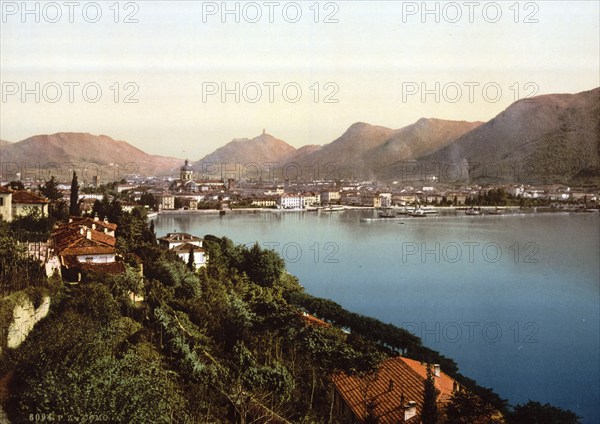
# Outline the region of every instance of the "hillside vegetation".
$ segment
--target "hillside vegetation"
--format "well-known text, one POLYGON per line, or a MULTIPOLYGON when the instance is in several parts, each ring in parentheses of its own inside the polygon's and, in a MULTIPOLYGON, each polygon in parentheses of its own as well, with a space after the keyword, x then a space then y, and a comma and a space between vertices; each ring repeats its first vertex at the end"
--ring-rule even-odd
POLYGON ((441 364, 444 371, 452 375, 481 398, 505 412, 507 404, 493 392, 460 375, 454 362, 423 346, 420 339, 400 328, 345 310, 333 302, 306 294, 295 277, 286 272, 283 260, 272 250, 235 245, 230 239, 205 235, 205 246, 210 256, 209 265, 196 272, 170 251, 161 251, 142 211, 120 214, 117 236, 119 250, 128 265, 126 274, 112 275, 86 274, 79 285, 65 285, 53 291, 52 307, 48 316, 38 324, 18 349, 8 350, 0 357, 0 377, 10 375, 4 407, 13 424, 52 419, 57 422, 166 423, 338 423, 333 411, 333 389, 329 376, 335 372, 367 374, 374 371, 383 358, 401 351, 407 356, 441 364), (302 317, 301 308, 311 311, 335 325, 310 325, 302 317), (129 292, 143 294, 145 302, 131 303, 129 292), (144 265, 142 279, 137 269, 141 261, 144 265))

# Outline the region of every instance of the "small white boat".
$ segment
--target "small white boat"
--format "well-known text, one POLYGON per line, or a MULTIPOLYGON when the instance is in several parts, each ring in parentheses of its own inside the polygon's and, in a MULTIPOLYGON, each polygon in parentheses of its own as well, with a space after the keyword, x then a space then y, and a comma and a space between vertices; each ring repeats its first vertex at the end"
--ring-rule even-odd
POLYGON ((465 214, 468 215, 482 215, 482 209, 479 207, 472 207, 470 208, 465 210, 465 214))
POLYGON ((438 210, 432 207, 425 206, 418 209, 416 210, 419 210, 423 212, 423 213, 427 215, 438 214, 439 212, 438 210))
POLYGON ((325 212, 329 212, 340 211, 344 210, 344 206, 342 205, 330 205, 322 208, 321 210, 325 212))
POLYGON ((408 216, 413 217, 419 218, 423 218, 429 216, 422 209, 418 209, 408 214, 408 216))
POLYGON ((430 215, 434 215, 439 213, 440 212, 432 207, 423 206, 425 207, 417 207, 413 210, 408 212, 408 215, 412 217, 425 217, 430 215))

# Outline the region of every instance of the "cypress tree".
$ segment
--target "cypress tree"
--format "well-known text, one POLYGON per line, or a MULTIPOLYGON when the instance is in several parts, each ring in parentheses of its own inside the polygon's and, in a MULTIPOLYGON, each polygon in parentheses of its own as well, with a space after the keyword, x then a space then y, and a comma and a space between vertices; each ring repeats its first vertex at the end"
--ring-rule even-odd
POLYGON ((190 247, 187 265, 190 270, 193 271, 195 270, 194 259, 194 248, 192 247, 190 247))
POLYGON ((438 391, 435 387, 434 381, 434 377, 430 366, 428 363, 427 370, 427 378, 424 383, 424 391, 423 410, 421 419, 423 424, 437 424, 439 416, 437 406, 437 401, 438 391))
POLYGON ((69 214, 72 216, 80 216, 79 201, 78 195, 79 191, 79 186, 76 172, 73 170, 73 176, 71 184, 70 195, 70 205, 69 214))

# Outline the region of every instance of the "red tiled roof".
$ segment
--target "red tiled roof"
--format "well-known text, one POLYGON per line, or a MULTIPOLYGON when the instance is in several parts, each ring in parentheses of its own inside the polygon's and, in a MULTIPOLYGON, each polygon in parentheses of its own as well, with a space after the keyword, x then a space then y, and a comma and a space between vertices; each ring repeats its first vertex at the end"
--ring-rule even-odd
MULTIPOLYGON (((379 419, 379 424, 395 424, 404 422, 404 404, 412 401, 416 402, 417 415, 405 422, 412 423, 419 423, 424 393, 424 383, 426 376, 426 367, 418 362, 402 357, 394 357, 383 361, 378 370, 374 375, 367 377, 339 373, 332 376, 332 380, 338 393, 357 418, 362 419, 367 415, 366 402, 373 402, 375 406, 374 413, 379 419), (367 380, 369 383, 365 401, 365 390, 367 386, 367 380)), ((436 387, 440 392, 438 399, 442 404, 446 402, 452 394, 454 380, 442 372, 439 377, 434 377, 436 387)))
POLYGON ((1 186, 0 187, 0 193, 3 193, 8 194, 13 192, 9 189, 5 187, 1 186))
MULTIPOLYGON (((449 401, 455 387, 455 381, 451 377, 441 371, 439 377, 434 377, 435 383, 436 388, 440 391, 438 398, 443 404, 449 401)), ((407 358, 402 358, 405 363, 418 374, 424 381, 427 377, 427 370, 426 366, 419 361, 407 358)))
POLYGON ((111 247, 107 246, 95 245, 90 245, 88 246, 83 246, 69 247, 59 252, 61 256, 73 255, 77 256, 79 255, 102 254, 115 254, 115 249, 111 247))
POLYGON ((55 252, 61 256, 95 254, 108 254, 115 253, 115 249, 116 239, 109 235, 99 231, 86 228, 83 229, 84 234, 81 234, 81 229, 72 225, 66 224, 55 229, 52 233, 52 238, 55 252), (91 240, 87 238, 87 231, 90 231, 91 240))
POLYGON ((331 327, 331 324, 324 321, 312 315, 305 313, 301 313, 301 317, 304 322, 309 325, 324 327, 331 327))
POLYGON ((46 204, 50 202, 41 196, 32 193, 27 191, 20 190, 18 191, 14 191, 12 197, 12 203, 31 204, 46 204))
POLYGON ((102 229, 106 228, 110 231, 115 231, 117 228, 117 224, 112 223, 101 220, 96 220, 91 217, 69 217, 73 221, 65 225, 72 226, 84 225, 91 229, 93 223, 98 228, 102 229))

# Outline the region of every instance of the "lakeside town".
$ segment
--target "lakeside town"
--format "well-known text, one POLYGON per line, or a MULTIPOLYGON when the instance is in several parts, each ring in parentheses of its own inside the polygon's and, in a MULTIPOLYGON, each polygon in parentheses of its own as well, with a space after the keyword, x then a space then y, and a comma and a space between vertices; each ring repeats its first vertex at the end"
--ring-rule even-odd
MULTIPOLYGON (((334 211, 346 208, 414 208, 427 205, 435 207, 452 207, 461 209, 487 206, 546 207, 550 210, 585 210, 596 209, 600 203, 600 190, 594 186, 573 187, 563 184, 483 184, 453 185, 437 183, 434 178, 403 182, 395 181, 388 184, 375 181, 337 180, 305 180, 273 179, 266 181, 259 179, 211 178, 196 175, 187 160, 182 164, 178 177, 161 177, 128 176, 119 181, 103 182, 94 177, 89 181, 82 181, 78 196, 79 207, 83 213, 93 213, 95 202, 118 200, 124 211, 130 211, 137 206, 145 206, 149 213, 204 212, 222 212, 241 210, 277 210, 334 211)), ((12 216, 23 216, 30 207, 38 207, 42 215, 47 214, 49 201, 39 189, 46 183, 29 178, 24 181, 18 180, 0 182, 0 216, 9 221, 12 216)), ((58 181, 51 179, 63 202, 69 202, 71 181, 58 181)))

